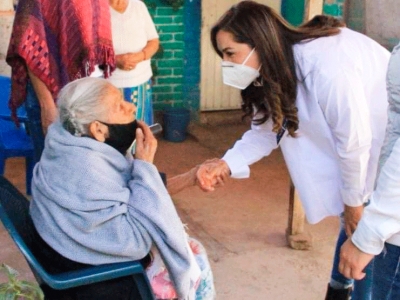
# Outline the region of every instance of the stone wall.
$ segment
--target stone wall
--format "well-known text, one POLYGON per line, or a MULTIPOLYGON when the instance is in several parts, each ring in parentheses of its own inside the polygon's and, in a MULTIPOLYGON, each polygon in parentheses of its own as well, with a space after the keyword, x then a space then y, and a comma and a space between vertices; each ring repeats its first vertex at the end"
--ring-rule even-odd
POLYGON ((366 34, 385 46, 389 49, 392 49, 400 40, 400 4, 399 0, 384 0, 379 1, 373 0, 365 0, 365 30, 366 34))

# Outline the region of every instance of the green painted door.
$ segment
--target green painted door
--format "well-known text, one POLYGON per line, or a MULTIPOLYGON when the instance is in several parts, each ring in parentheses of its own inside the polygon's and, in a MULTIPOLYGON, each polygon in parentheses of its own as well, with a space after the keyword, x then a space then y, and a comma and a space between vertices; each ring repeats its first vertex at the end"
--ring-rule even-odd
POLYGON ((281 9, 281 13, 284 18, 290 23, 295 26, 296 26, 300 25, 303 21, 304 15, 304 7, 305 5, 304 0, 282 0, 281 9))

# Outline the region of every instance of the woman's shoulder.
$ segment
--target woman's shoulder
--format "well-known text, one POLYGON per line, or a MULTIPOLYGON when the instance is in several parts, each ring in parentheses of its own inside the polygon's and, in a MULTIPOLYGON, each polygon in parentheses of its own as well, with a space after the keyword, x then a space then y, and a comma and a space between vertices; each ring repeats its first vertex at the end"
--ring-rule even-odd
POLYGON ((294 45, 294 54, 297 65, 303 72, 307 73, 319 71, 320 76, 322 72, 329 77, 334 76, 343 71, 352 71, 379 68, 376 66, 387 64, 388 56, 388 51, 372 39, 362 34, 347 28, 341 28, 339 34, 333 36, 318 38, 314 40, 304 42, 294 45))

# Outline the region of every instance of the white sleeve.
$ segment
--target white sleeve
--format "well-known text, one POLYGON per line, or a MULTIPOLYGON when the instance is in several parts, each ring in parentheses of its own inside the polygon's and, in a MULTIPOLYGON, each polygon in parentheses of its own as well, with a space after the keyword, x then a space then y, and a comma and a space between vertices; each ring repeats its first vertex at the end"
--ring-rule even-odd
POLYGON ((316 77, 315 82, 317 97, 318 101, 333 135, 340 166, 342 180, 341 195, 345 204, 351 206, 359 206, 363 204, 364 198, 363 192, 365 187, 372 137, 370 122, 370 114, 366 97, 364 91, 362 80, 356 71, 341 70, 337 74, 326 76, 321 75, 316 77))
POLYGON ((222 159, 228 164, 231 172, 231 177, 236 178, 248 178, 250 174, 249 166, 264 157, 270 154, 273 149, 277 148, 276 137, 276 133, 272 131, 272 121, 270 120, 260 125, 252 125, 251 130, 247 131, 242 137, 242 138, 235 143, 232 149, 228 150, 222 159))
POLYGON ((371 197, 371 203, 366 207, 361 220, 358 225, 356 230, 352 237, 353 243, 361 250, 367 253, 377 255, 382 251, 384 244, 391 236, 400 232, 400 143, 400 137, 394 145, 390 154, 380 171, 375 190, 371 197))
POLYGON ((151 40, 159 38, 155 25, 152 19, 146 6, 142 1, 143 8, 142 11, 145 23, 145 28, 148 41, 149 40, 151 40))

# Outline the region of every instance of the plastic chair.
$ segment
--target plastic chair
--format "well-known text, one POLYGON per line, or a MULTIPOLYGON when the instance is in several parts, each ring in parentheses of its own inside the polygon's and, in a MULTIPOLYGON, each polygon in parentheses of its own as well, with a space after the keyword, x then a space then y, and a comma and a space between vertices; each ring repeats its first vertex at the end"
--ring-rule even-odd
POLYGON ((10 77, 0 76, 0 175, 4 174, 5 165, 6 159, 13 157, 25 157, 26 167, 26 192, 29 196, 31 193, 31 183, 33 170, 35 162, 34 161, 34 153, 32 139, 27 135, 23 121, 26 121, 26 113, 23 106, 20 108, 17 113, 21 123, 20 129, 19 127, 18 129, 10 117, 11 113, 8 107, 8 103, 11 86, 11 82, 10 77))
MULTIPOLYGON (((0 176, 0 219, 13 240, 24 256, 37 280, 41 287, 46 286, 56 290, 64 290, 80 286, 88 285, 125 276, 132 276, 140 294, 142 300, 155 300, 146 274, 140 262, 136 261, 126 262, 95 266, 89 266, 82 269, 62 273, 54 274, 48 272, 46 264, 49 264, 47 257, 41 257, 40 252, 48 246, 41 238, 36 231, 29 214, 29 200, 15 188, 4 176, 0 176)), ((60 255, 53 250, 55 255, 60 255)))

